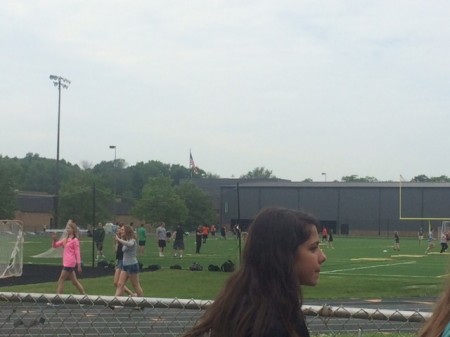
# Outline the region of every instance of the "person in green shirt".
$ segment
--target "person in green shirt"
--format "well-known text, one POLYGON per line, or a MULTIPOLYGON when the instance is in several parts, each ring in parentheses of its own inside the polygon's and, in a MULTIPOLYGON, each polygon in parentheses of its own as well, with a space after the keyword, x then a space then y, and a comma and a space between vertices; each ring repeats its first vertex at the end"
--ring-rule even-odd
POLYGON ((139 251, 139 255, 142 256, 145 254, 146 235, 146 230, 143 223, 142 223, 140 227, 137 230, 138 239, 139 251))

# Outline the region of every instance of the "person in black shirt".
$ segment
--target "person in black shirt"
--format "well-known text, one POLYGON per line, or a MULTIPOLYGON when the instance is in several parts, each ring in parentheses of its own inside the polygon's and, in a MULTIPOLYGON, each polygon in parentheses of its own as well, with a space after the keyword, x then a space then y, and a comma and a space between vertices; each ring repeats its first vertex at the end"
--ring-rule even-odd
POLYGON ((203 226, 199 225, 197 228, 196 233, 196 254, 199 254, 202 245, 203 233, 203 226))
POLYGON ((183 257, 184 245, 184 237, 185 233, 183 229, 181 224, 178 224, 176 229, 174 231, 174 241, 173 245, 174 253, 174 257, 178 257, 177 256, 181 259, 183 257))

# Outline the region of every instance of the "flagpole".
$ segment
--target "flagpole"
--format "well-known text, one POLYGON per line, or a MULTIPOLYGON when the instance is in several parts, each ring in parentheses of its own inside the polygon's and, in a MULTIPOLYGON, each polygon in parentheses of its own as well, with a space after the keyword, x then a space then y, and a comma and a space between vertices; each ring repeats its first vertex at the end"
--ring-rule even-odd
POLYGON ((192 180, 192 157, 191 148, 189 151, 190 155, 189 156, 189 160, 190 176, 190 180, 192 180))

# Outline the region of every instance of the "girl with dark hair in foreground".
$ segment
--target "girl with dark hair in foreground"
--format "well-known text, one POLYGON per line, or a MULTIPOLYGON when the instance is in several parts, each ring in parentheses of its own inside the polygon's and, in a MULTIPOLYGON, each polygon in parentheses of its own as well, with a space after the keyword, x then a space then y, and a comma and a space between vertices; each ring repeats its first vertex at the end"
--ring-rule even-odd
POLYGON ((318 281, 321 265, 327 258, 319 247, 318 221, 313 217, 299 211, 280 208, 268 208, 260 212, 250 226, 240 268, 231 275, 222 291, 193 328, 184 335, 184 337, 296 337, 310 337, 301 308, 303 300, 301 285, 315 286, 318 281))
POLYGON ((419 330, 418 337, 450 337, 450 280, 447 280, 446 287, 435 306, 432 314, 430 318, 426 320, 422 328, 419 330))

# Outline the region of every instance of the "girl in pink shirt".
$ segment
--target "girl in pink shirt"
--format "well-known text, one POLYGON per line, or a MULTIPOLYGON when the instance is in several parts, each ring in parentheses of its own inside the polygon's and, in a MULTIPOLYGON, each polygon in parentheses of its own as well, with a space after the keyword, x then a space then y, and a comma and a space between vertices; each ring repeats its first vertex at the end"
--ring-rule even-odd
POLYGON ((57 241, 56 233, 52 232, 52 248, 64 247, 63 258, 63 267, 59 279, 58 278, 57 294, 60 294, 64 292, 64 282, 69 278, 72 282, 72 283, 78 290, 81 294, 85 294, 84 288, 78 280, 75 271, 75 267, 77 267, 79 273, 82 273, 80 249, 80 243, 77 234, 78 231, 76 223, 69 220, 66 229, 67 237, 57 241))

